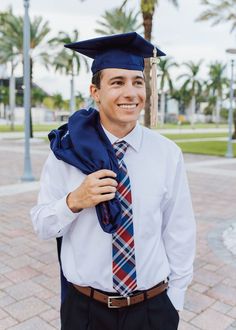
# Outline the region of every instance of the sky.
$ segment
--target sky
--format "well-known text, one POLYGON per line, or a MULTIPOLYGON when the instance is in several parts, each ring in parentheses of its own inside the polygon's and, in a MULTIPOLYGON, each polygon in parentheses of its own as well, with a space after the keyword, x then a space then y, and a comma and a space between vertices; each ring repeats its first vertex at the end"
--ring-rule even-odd
MULTIPOLYGON (((216 60, 228 63, 230 59, 224 50, 236 47, 236 33, 230 35, 230 25, 227 24, 211 27, 210 22, 196 22, 196 19, 205 8, 200 4, 202 0, 179 0, 179 8, 177 9, 167 0, 159 0, 160 4, 155 13, 153 24, 153 42, 161 48, 167 55, 172 57, 176 62, 181 63, 191 61, 197 62, 202 59, 204 60, 201 72, 202 79, 207 76, 208 65, 216 60)), ((80 40, 96 37, 97 35, 94 31, 98 26, 96 22, 101 16, 105 10, 109 10, 119 6, 123 2, 120 0, 87 0, 83 2, 79 0, 30 0, 30 7, 29 11, 30 17, 42 15, 44 19, 49 21, 51 29, 50 37, 56 36, 60 30, 70 33, 75 29, 79 30, 80 40)), ((70 82, 68 77, 56 73, 52 70, 48 71, 39 64, 36 64, 34 72, 34 81, 49 93, 62 93, 64 97, 69 98, 70 92, 70 82)), ((76 91, 81 91, 86 97, 89 94, 88 89, 91 78, 91 73, 87 74, 82 68, 80 75, 76 79, 75 83, 76 91)), ((6 10, 11 5, 14 13, 23 15, 24 11, 23 0, 0 0, 0 11, 6 10)), ((138 12, 140 0, 130 0, 128 8, 131 8, 138 12)), ((181 66, 177 71, 173 72, 174 77, 185 72, 181 66)), ((22 75, 22 68, 19 66, 16 73, 22 75)))

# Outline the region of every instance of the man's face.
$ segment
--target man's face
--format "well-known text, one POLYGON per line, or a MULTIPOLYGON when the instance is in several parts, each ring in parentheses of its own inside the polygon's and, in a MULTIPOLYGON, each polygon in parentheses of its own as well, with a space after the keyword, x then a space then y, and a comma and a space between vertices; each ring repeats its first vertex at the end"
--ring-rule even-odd
POLYGON ((124 128, 126 127, 132 129, 135 125, 141 111, 145 105, 146 94, 144 76, 141 71, 118 69, 104 69, 102 73, 100 89, 91 87, 91 93, 98 105, 100 114, 101 121, 105 128, 112 132, 112 128, 124 128))

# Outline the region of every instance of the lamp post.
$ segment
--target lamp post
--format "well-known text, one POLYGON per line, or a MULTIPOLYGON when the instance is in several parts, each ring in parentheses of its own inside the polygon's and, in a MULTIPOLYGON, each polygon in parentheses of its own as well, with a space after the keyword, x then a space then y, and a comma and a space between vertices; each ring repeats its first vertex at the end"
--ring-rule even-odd
MULTIPOLYGON (((234 92, 233 88, 234 80, 234 59, 231 59, 231 73, 230 92, 230 105, 228 119, 228 136, 227 151, 225 155, 228 158, 233 158, 233 153, 232 134, 233 115, 233 102, 234 92)), ((226 50, 227 53, 235 55, 236 53, 236 49, 232 48, 226 50)))
POLYGON ((30 154, 30 112, 31 102, 30 97, 31 99, 30 82, 30 58, 29 54, 30 48, 30 24, 28 11, 29 7, 29 0, 24 0, 25 13, 24 16, 24 22, 23 41, 24 57, 23 62, 24 60, 24 100, 25 122, 25 142, 24 165, 24 171, 23 175, 21 179, 23 181, 33 181, 34 179, 32 174, 30 154))

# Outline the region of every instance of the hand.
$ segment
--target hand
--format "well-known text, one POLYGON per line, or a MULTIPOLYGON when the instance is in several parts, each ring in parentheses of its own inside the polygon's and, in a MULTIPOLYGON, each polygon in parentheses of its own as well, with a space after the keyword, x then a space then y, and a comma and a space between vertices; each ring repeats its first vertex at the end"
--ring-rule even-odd
POLYGON ((70 193, 67 197, 67 204, 71 211, 75 213, 79 212, 83 209, 93 207, 102 202, 110 200, 115 197, 116 188, 118 184, 115 179, 116 173, 110 170, 103 169, 95 172, 87 176, 79 187, 70 193))

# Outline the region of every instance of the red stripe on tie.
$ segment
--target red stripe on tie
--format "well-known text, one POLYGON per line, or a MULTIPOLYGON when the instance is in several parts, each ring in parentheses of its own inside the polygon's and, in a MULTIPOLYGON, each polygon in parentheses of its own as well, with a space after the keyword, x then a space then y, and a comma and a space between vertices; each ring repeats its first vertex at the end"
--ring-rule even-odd
POLYGON ((112 241, 113 245, 112 249, 113 259, 113 286, 117 292, 118 292, 122 295, 126 296, 137 287, 136 278, 135 262, 134 243, 133 231, 132 212, 132 200, 130 183, 125 163, 122 161, 128 145, 125 141, 120 141, 113 145, 118 160, 120 175, 120 181, 117 188, 118 197, 121 203, 122 215, 122 220, 120 228, 117 231, 112 237, 112 241))

